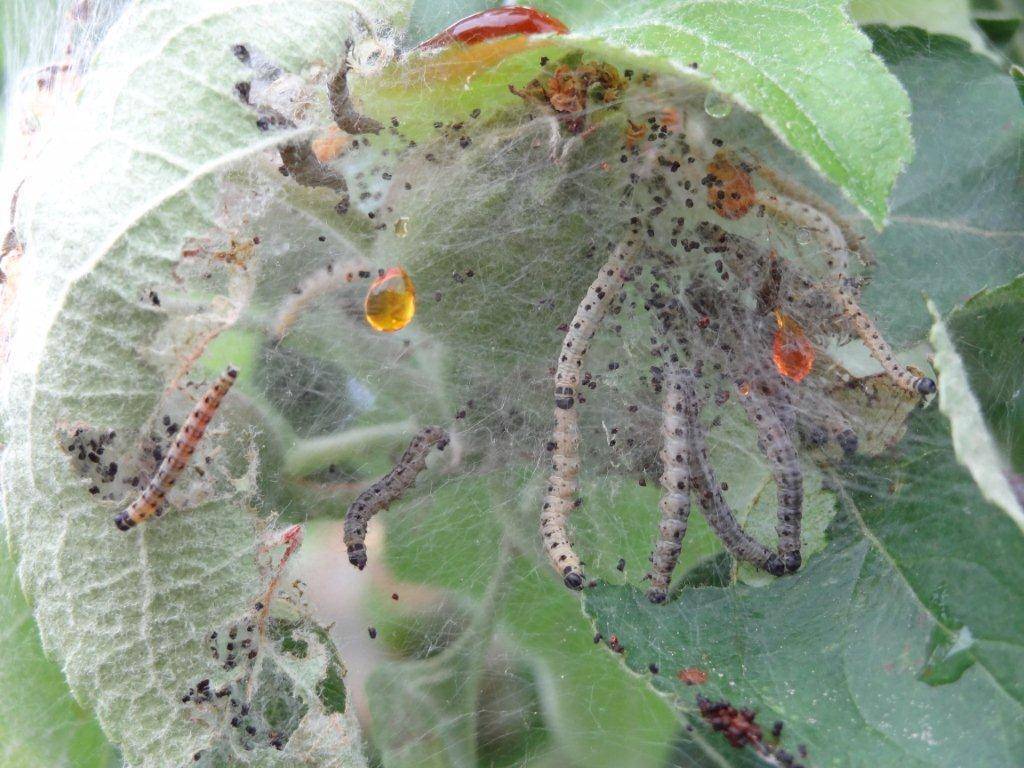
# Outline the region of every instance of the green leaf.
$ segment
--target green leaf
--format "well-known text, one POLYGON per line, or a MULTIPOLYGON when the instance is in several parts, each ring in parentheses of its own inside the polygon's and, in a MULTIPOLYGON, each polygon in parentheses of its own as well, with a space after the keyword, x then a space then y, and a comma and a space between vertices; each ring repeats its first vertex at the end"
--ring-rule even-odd
POLYGON ((1019 277, 1006 285, 981 292, 950 313, 946 321, 949 333, 965 368, 971 391, 977 399, 991 434, 1000 445, 1014 471, 1024 475, 1024 406, 1020 394, 1021 383, 1024 379, 1024 359, 1020 329, 1024 326, 1024 277, 1019 277))
MULTIPOLYGON (((624 663, 669 697, 685 716, 695 717, 695 692, 676 679, 677 670, 695 666, 708 672, 708 682, 695 691, 756 710, 761 724, 784 721, 782 745, 792 754, 799 743, 807 746, 809 764, 869 764, 879 766, 1011 765, 1024 747, 1024 599, 1024 538, 1002 512, 985 501, 952 452, 946 420, 934 408, 916 415, 898 461, 862 461, 844 496, 844 510, 831 529, 828 549, 795 575, 774 581, 768 586, 689 589, 669 605, 651 605, 635 587, 603 585, 586 593, 585 607, 605 637, 615 632, 624 647, 624 663), (650 663, 658 664, 659 675, 649 673, 650 663)), ((705 736, 711 748, 727 761, 742 757, 716 736, 705 736)))
POLYGON ((35 768, 42 765, 58 768, 102 768, 121 764, 117 752, 110 746, 92 715, 73 700, 60 668, 43 654, 36 625, 18 582, 15 567, 4 545, 0 544, 0 655, 0 687, 6 694, 0 698, 0 761, 8 768, 35 768))
POLYGON ((1019 330, 1024 319, 1024 277, 1020 277, 1005 286, 980 292, 950 314, 946 322, 936 321, 932 333, 938 366, 940 357, 947 370, 946 382, 940 377, 940 393, 945 388, 949 394, 943 405, 960 437, 957 448, 961 461, 970 468, 985 495, 1001 507, 1024 529, 1022 473, 1024 469, 1024 414, 1019 395, 1024 373, 1020 351, 1022 340, 1019 330))
MULTIPOLYGON (((23 281, 4 381, 5 426, 11 438, 3 455, 2 492, 10 542, 19 556, 19 577, 35 611, 44 649, 62 665, 74 697, 95 712, 105 732, 132 766, 180 766, 222 733, 210 734, 180 701, 191 685, 217 671, 203 635, 248 611, 264 586, 256 569, 256 521, 249 507, 255 488, 244 394, 230 394, 200 449, 210 472, 184 474, 165 517, 126 534, 116 531, 111 519, 130 499, 131 487, 93 496, 59 441, 79 426, 117 432, 110 450, 119 458, 123 477, 142 456, 141 442, 165 412, 177 420, 192 406, 169 382, 196 346, 184 331, 215 332, 231 322, 214 317, 217 306, 244 298, 245 276, 213 267, 208 277, 177 283, 172 273, 186 244, 215 230, 232 171, 283 140, 261 134, 233 87, 245 75, 231 47, 245 41, 297 70, 311 59, 338 60, 357 5, 324 0, 257 3, 155 0, 134 5, 116 24, 96 52, 67 123, 53 124, 44 164, 36 164, 23 190, 19 231, 32 272, 23 281), (153 289, 165 297, 160 306, 147 298, 153 289)), ((267 744, 254 751, 267 764, 356 765, 362 762, 353 735, 336 715, 312 706, 280 755, 267 744)), ((201 379, 201 365, 188 374, 201 379)))
POLYGON ((507 91, 510 83, 522 87, 534 77, 540 55, 559 56, 577 47, 618 64, 646 67, 670 75, 701 78, 754 112, 785 141, 839 187, 880 226, 886 217, 886 201, 895 179, 912 154, 907 95, 870 50, 869 41, 851 23, 840 0, 803 0, 783 5, 766 1, 705 3, 682 0, 648 0, 616 6, 572 0, 551 0, 537 6, 563 20, 572 31, 568 36, 542 39, 513 53, 483 45, 436 55, 413 55, 384 74, 353 86, 366 112, 385 120, 392 115, 419 115, 420 125, 407 120, 404 130, 412 136, 423 135, 434 121, 461 118, 475 108, 494 109, 517 99, 507 91), (424 82, 430 90, 406 87, 409 81, 424 82))
MULTIPOLYGON (((935 351, 935 367, 939 374, 938 389, 940 409, 950 421, 954 450, 960 462, 969 469, 983 496, 1006 512, 1024 532, 1024 511, 1019 487, 1015 489, 1009 470, 1008 463, 1001 454, 986 425, 977 399, 972 391, 964 364, 945 324, 939 316, 934 304, 928 303, 935 319, 931 335, 931 344, 935 351)), ((1000 322, 1012 319, 1006 316, 1000 322)))
POLYGON ((899 180, 892 197, 890 222, 884 232, 870 240, 880 263, 864 293, 865 304, 881 318, 892 342, 919 341, 931 323, 924 303, 907 290, 927 294, 943 313, 984 287, 1003 284, 1021 272, 1020 253, 1024 243, 1021 213, 1024 208, 1024 190, 1019 183, 1024 155, 1024 109, 1012 79, 989 59, 972 53, 965 43, 952 37, 931 35, 916 29, 889 30, 879 27, 869 30, 878 52, 907 89, 913 104, 912 119, 916 151, 914 161, 899 180))
MULTIPOLYGON (((522 471, 514 471, 502 482, 468 478, 423 490, 423 499, 394 507, 382 516, 388 528, 386 559, 400 580, 442 587, 467 600, 477 617, 487 605, 488 589, 495 590, 492 578, 501 579, 492 640, 496 646, 514 648, 528 660, 537 678, 548 741, 537 749, 533 759, 558 759, 596 766, 656 766, 662 764, 676 722, 665 705, 623 671, 593 642, 593 632, 579 612, 578 602, 536 558, 535 483, 524 481, 522 471), (516 554, 502 573, 499 568, 503 532, 522 554, 516 554), (403 530, 417 531, 415 536, 405 536, 390 527, 392 520, 403 530)), ((433 726, 408 733, 448 734, 449 757, 474 753, 465 733, 451 730, 462 721, 449 722, 449 707, 465 710, 462 686, 471 670, 461 655, 448 657, 451 664, 439 665, 439 657, 381 673, 369 691, 372 706, 388 707, 392 718, 433 726), (432 710, 416 704, 427 690, 437 704, 432 710)), ((594 548, 593 572, 624 578, 643 569, 656 513, 657 490, 637 487, 612 494, 596 491, 587 516, 590 526, 580 539, 597 534, 614 540, 612 545, 594 548), (625 575, 615 570, 619 556, 627 562, 625 575)), ((718 546, 712 535, 698 528, 692 535, 712 553, 718 546)))
POLYGON ((970 43, 972 49, 980 53, 987 53, 988 47, 985 38, 973 24, 970 0, 901 0, 897 3, 890 0, 851 0, 849 11, 853 19, 861 24, 885 24, 891 27, 914 26, 935 34, 954 35, 970 43))

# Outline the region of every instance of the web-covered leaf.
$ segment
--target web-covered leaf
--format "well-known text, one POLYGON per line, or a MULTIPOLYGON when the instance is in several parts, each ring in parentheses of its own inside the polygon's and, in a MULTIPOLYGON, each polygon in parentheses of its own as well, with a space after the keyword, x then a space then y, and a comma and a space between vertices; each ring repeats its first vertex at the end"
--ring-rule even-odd
POLYGON ((899 286, 914 284, 914 290, 930 296, 944 313, 982 288, 1001 285, 1021 272, 1020 252, 1024 237, 1020 224, 1024 205, 1024 194, 1019 183, 1024 135, 1024 105, 1011 78, 992 60, 971 52, 965 43, 949 36, 931 35, 916 29, 870 28, 876 49, 910 93, 916 150, 914 160, 898 181, 892 197, 889 226, 870 241, 879 257, 879 267, 865 293, 866 301, 885 319, 893 336, 903 343, 920 337, 931 321, 922 301, 909 301, 899 286))
MULTIPOLYGON (((694 518, 673 589, 687 602, 701 585, 728 596, 717 609, 740 627, 764 595, 828 625, 821 636, 848 625, 813 600, 853 594, 833 572, 852 580, 870 559, 889 592, 856 594, 864 602, 907 593, 870 536, 902 547, 935 501, 915 463, 921 451, 946 447, 928 413, 905 424, 931 380, 897 362, 851 307, 872 263, 857 230, 869 227, 787 179, 807 155, 878 221, 892 180, 909 151, 905 97, 836 3, 655 3, 626 7, 564 2, 547 8, 571 24, 569 37, 453 48, 432 58, 414 56, 378 72, 395 47, 376 19, 405 23, 406 10, 318 1, 246 3, 133 4, 109 36, 84 81, 75 121, 47 145, 39 175, 26 183, 17 233, 36 258, 24 285, 5 393, 11 441, 4 456, 4 506, 46 649, 64 663, 74 694, 90 704, 132 765, 229 764, 348 766, 363 760, 345 706, 362 694, 343 689, 341 664, 326 631, 309 622, 302 581, 273 570, 281 549, 257 541, 275 515, 328 518, 318 533, 335 559, 317 590, 330 596, 345 562, 339 518, 393 468, 424 424, 447 436, 387 510, 379 507, 346 582, 369 593, 360 632, 404 660, 372 673, 367 693, 373 741, 386 765, 552 764, 653 765, 664 761, 679 730, 677 711, 595 640, 578 600, 549 568, 536 528, 552 457, 551 388, 560 343, 605 254, 636 234, 646 243, 620 307, 594 342, 580 392, 584 502, 572 528, 589 576, 618 586, 595 590, 588 604, 613 595, 631 610, 657 524, 665 363, 703 365, 704 418, 722 490, 747 530, 775 548, 778 463, 768 452, 749 381, 770 379, 795 399, 779 410, 798 455, 780 468, 805 480, 804 570, 782 582, 731 560, 709 527, 694 518), (202 385, 230 363, 242 370, 164 516, 123 535, 110 521, 131 497, 132 474, 147 475, 202 385), (904 445, 908 494, 892 530, 876 528, 878 483, 897 469, 880 457, 845 491, 832 478, 856 450, 843 416, 859 431, 861 463, 904 445), (849 373, 853 335, 870 342, 889 372, 873 376, 849 373), (778 360, 772 338, 795 324, 804 344, 798 375, 778 360), (388 311, 371 311, 369 298, 401 274, 388 311), (546 89, 554 80, 581 109, 560 114, 546 89), (259 704, 253 725, 231 709, 238 691, 259 704), (735 107, 691 77, 696 72, 737 96, 735 107), (238 665, 238 642, 260 647, 253 665, 238 665), (780 150, 763 117, 797 150, 780 150), (864 263, 847 275, 848 248, 864 263), (300 617, 282 614, 282 591, 300 617), (713 42, 686 37, 699 26, 713 42)), ((911 629, 895 620, 886 642, 912 642, 936 627, 933 684, 996 667, 985 644, 964 657, 966 639, 997 636, 983 617, 969 616, 970 635, 934 610, 911 629)), ((775 614, 746 629, 788 641, 790 628, 775 614)), ((794 645, 791 667, 819 662, 831 647, 794 645)), ((735 659, 736 636, 722 636, 707 653, 735 659)), ((943 474, 968 504, 970 484, 943 474)), ((1019 745, 993 736, 992 755, 1019 745)), ((422 4, 407 16, 426 29, 422 4)), ((794 697, 815 707, 811 686, 794 697)), ((936 693, 950 718, 961 711, 936 693)), ((853 705, 838 699, 837 720, 853 705)))
MULTIPOLYGON (((10 545, 18 556, 19 577, 33 605, 45 650, 60 661, 74 695, 93 710, 130 765, 179 765, 231 738, 230 717, 203 727, 183 698, 197 682, 215 676, 217 666, 207 650, 208 634, 251 612, 266 585, 258 568, 257 535, 263 527, 253 514, 257 472, 255 433, 239 427, 260 421, 243 398, 228 398, 192 463, 200 465, 168 498, 174 510, 160 524, 125 535, 111 521, 138 491, 131 474, 146 476, 200 390, 194 380, 211 371, 189 367, 221 331, 233 324, 250 293, 243 254, 233 242, 224 251, 187 249, 225 221, 242 224, 221 206, 231 170, 276 142, 262 136, 233 92, 237 65, 231 46, 250 39, 290 62, 337 55, 361 9, 346 3, 147 3, 131 6, 107 35, 82 83, 73 121, 57 124, 22 191, 18 236, 31 257, 23 260, 15 330, 5 374, 6 433, 12 437, 4 452, 3 499, 10 545)), ((244 750, 236 740, 232 761, 262 760, 264 764, 355 765, 363 761, 349 723, 293 683, 293 720, 285 720, 280 757, 271 737, 244 750)), ((266 639, 259 659, 280 652, 266 639)))
POLYGON ((1020 668, 1020 573, 1022 537, 1007 517, 983 500, 952 454, 945 418, 935 411, 914 418, 911 440, 896 463, 878 462, 860 467, 824 555, 797 576, 760 589, 744 587, 688 589, 669 607, 652 605, 634 588, 604 586, 588 593, 585 606, 606 638, 615 633, 627 664, 698 721, 695 693, 756 709, 766 734, 775 720, 784 722, 782 745, 793 754, 802 743, 815 764, 868 755, 877 765, 958 765, 968 760, 998 766, 1020 751, 1023 688, 1015 670, 1020 668), (676 676, 690 667, 707 673, 707 682, 693 689, 676 676))
MULTIPOLYGON (((367 93, 358 92, 366 110, 377 117, 412 113, 410 101, 421 99, 420 89, 409 89, 409 82, 420 83, 430 92, 430 121, 469 112, 473 108, 492 109, 509 100, 508 85, 519 82, 538 56, 557 58, 573 48, 589 48, 621 66, 639 65, 656 71, 697 76, 760 116, 776 133, 844 191, 880 225, 885 218, 887 198, 895 178, 912 154, 906 95, 870 50, 870 43, 850 21, 840 1, 816 0, 785 5, 768 2, 705 3, 682 0, 655 0, 618 5, 554 0, 536 4, 569 25, 570 35, 510 47, 502 42, 447 52, 412 56, 387 75, 392 85, 377 80, 367 93)), ((417 33, 432 16, 418 15, 417 33)), ((406 130, 417 135, 415 126, 407 124, 406 130)))
MULTIPOLYGON (((980 451, 983 413, 1009 456, 1014 445, 1013 404, 1018 380, 1011 359, 1020 344, 1012 330, 1017 282, 979 294, 933 330, 942 406, 954 429, 934 406, 914 416, 894 451, 841 472, 841 510, 827 532, 827 550, 793 578, 755 589, 693 571, 690 581, 704 588, 681 588, 677 600, 661 611, 635 589, 603 585, 587 593, 584 605, 605 638, 613 635, 627 665, 670 696, 687 718, 712 723, 722 714, 708 702, 727 701, 756 711, 761 728, 745 756, 715 736, 710 745, 700 733, 678 744, 679 760, 713 751, 722 759, 744 765, 754 752, 804 754, 809 765, 865 756, 874 764, 957 765, 966 760, 999 765, 1020 749, 1021 685, 1015 671, 1020 657, 1019 573, 1022 538, 1006 507, 1020 508, 1015 478, 996 453, 980 451), (773 721, 782 723, 781 742, 771 735, 773 721)), ((1000 101, 1014 117, 999 128, 1011 147, 1018 144, 1020 107, 1006 77, 996 75, 987 61, 971 56, 963 43, 913 30, 883 31, 873 32, 916 102, 928 113, 935 107, 934 88, 946 78, 963 77, 964 57, 1008 97, 1000 101)), ((947 295, 967 289, 979 275, 887 233, 874 240, 882 275, 893 275, 906 254, 957 273, 942 286, 947 295)), ((956 119, 928 123, 943 139, 921 141, 916 164, 900 184, 910 188, 921 169, 947 163, 940 149, 959 136, 973 147, 973 129, 958 128, 956 119)), ((1012 255, 993 241, 978 250, 1004 276, 1019 267, 1012 255)), ((1011 184, 977 208, 998 216, 1020 206, 1011 184)), ((930 207, 945 210, 948 188, 916 199, 926 229, 930 207)), ((992 183, 992 178, 967 173, 959 191, 992 183)), ((992 241, 1005 234, 978 230, 970 234, 992 241)), ((900 306, 920 312, 904 293, 900 306)), ((900 332, 911 338, 913 324, 900 332)))

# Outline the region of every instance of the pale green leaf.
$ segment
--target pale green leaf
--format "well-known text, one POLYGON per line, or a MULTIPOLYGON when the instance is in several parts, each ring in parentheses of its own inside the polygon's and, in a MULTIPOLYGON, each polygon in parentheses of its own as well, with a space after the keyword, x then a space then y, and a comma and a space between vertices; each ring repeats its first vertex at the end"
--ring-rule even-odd
POLYGON ((984 498, 1001 508, 1024 531, 1024 508, 1009 479, 1010 466, 990 433, 977 398, 972 391, 966 368, 947 327, 933 303, 929 302, 929 309, 934 319, 931 335, 931 343, 935 351, 935 367, 939 375, 938 383, 939 407, 950 421, 953 446, 958 460, 971 472, 984 498))
POLYGON ((13 564, 4 545, 0 544, 0 628, 0 687, 6 694, 0 698, 0 762, 7 768, 36 768, 41 765, 56 768, 97 768, 119 765, 117 753, 106 741, 94 718, 72 699, 60 668, 43 654, 35 621, 22 593, 13 564))
MULTIPOLYGON (((327 0, 260 2, 187 0, 142 2, 130 6, 98 48, 69 118, 55 124, 21 194, 19 234, 27 249, 3 391, 8 444, 3 456, 3 504, 22 583, 35 611, 44 649, 62 665, 74 697, 95 711, 101 726, 131 766, 179 766, 222 735, 200 724, 180 700, 190 687, 216 670, 203 636, 246 613, 261 590, 255 562, 256 525, 248 504, 254 490, 249 433, 236 427, 252 423, 244 394, 230 394, 198 456, 210 456, 209 473, 184 475, 164 519, 126 534, 116 531, 111 518, 130 500, 124 488, 109 501, 89 492, 90 481, 79 477, 59 442, 79 426, 117 432, 111 448, 125 474, 142 453, 140 439, 159 427, 163 412, 178 420, 189 407, 187 399, 164 392, 190 346, 176 335, 187 328, 214 333, 232 320, 215 309, 245 301, 244 278, 219 276, 177 294, 172 272, 188 239, 202 237, 214 229, 229 173, 245 161, 254 161, 283 138, 261 134, 233 88, 245 74, 231 49, 243 41, 296 68, 314 59, 338 62, 357 14, 380 11, 327 0), (159 307, 146 296, 166 289, 165 302, 159 307)), ((350 724, 311 705, 282 754, 265 745, 257 751, 266 764, 353 765, 362 761, 350 724)), ((187 377, 202 379, 202 367, 187 377)))

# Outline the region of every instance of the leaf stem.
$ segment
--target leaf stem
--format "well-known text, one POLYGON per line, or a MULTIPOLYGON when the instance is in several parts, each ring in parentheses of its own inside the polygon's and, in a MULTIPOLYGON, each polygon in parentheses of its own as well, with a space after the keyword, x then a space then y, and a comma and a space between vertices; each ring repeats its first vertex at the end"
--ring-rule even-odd
POLYGON ((288 451, 284 459, 283 475, 287 478, 303 477, 336 463, 359 458, 372 450, 383 446, 402 445, 416 429, 416 423, 410 419, 400 421, 355 428, 325 436, 298 441, 294 447, 288 451))

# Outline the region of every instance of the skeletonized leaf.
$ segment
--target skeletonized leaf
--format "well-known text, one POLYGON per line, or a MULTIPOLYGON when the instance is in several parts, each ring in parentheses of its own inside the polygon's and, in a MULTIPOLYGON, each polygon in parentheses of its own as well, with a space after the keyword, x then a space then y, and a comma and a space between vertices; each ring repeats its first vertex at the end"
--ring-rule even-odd
MULTIPOLYGON (((144 455, 151 432, 158 442, 169 439, 160 416, 178 421, 192 404, 172 386, 210 373, 187 362, 238 315, 229 310, 246 299, 244 271, 222 263, 210 266, 210 277, 173 275, 184 246, 217 228, 230 173, 282 140, 260 133, 250 110, 238 101, 233 84, 247 75, 231 52, 233 44, 251 44, 296 70, 316 58, 336 66, 357 16, 364 11, 353 3, 318 0, 248 2, 188 0, 131 4, 100 46, 69 119, 55 127, 22 192, 19 231, 27 252, 3 392, 9 442, 3 457, 3 504, 22 583, 34 607, 45 650, 62 664, 73 694, 95 711, 104 730, 133 766, 178 766, 211 741, 180 700, 191 685, 216 671, 203 637, 251 608, 261 589, 254 554, 257 527, 248 503, 255 488, 244 394, 232 393, 218 413, 193 464, 173 494, 167 516, 124 535, 113 527, 112 519, 133 493, 121 480, 144 455), (87 434, 115 432, 98 464, 118 458, 118 480, 89 492, 95 477, 84 478, 63 443, 80 427, 87 434)), ((289 764, 358 764, 358 749, 340 751, 342 742, 356 744, 344 723, 313 708, 296 731, 306 745, 288 742, 289 764)))

